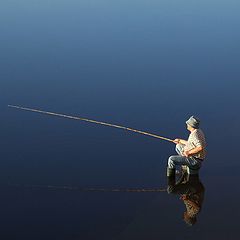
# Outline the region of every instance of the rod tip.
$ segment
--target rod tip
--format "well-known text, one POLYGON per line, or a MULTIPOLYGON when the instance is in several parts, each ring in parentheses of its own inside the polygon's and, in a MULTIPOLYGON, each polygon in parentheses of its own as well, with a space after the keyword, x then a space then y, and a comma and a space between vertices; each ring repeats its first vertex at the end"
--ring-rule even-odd
POLYGON ((19 107, 14 105, 9 104, 6 106, 14 108, 19 107))

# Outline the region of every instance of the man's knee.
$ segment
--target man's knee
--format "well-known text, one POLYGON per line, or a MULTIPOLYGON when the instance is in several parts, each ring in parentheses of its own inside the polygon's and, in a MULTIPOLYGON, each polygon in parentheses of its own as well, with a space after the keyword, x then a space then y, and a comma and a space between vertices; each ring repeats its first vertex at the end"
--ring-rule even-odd
POLYGON ((170 156, 168 159, 168 163, 171 162, 173 162, 173 156, 170 156))
POLYGON ((174 157, 172 156, 171 155, 168 159, 168 165, 171 169, 172 168, 175 166, 174 160, 174 157))
POLYGON ((182 155, 183 149, 183 145, 181 144, 177 144, 175 148, 176 152, 180 155, 182 155))

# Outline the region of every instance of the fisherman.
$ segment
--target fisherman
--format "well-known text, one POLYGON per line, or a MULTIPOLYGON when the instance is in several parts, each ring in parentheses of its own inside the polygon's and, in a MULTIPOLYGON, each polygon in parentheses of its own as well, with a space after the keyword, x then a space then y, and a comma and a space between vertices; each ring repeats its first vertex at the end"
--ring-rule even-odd
POLYGON ((203 131, 199 128, 200 122, 200 121, 197 117, 193 116, 192 116, 186 121, 187 127, 187 128, 190 132, 190 134, 188 140, 178 139, 178 138, 173 141, 176 145, 176 151, 179 155, 174 155, 169 157, 168 161, 167 174, 168 177, 175 177, 176 166, 185 166, 188 171, 189 174, 196 174, 200 168, 204 159, 205 159, 206 155, 206 144, 205 137, 203 131))

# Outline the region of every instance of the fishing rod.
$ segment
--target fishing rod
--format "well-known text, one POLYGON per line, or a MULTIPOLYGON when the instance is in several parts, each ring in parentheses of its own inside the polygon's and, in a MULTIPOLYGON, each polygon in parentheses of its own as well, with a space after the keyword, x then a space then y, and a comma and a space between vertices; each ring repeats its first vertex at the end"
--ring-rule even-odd
POLYGON ((25 107, 14 105, 8 105, 8 107, 26 111, 34 112, 42 114, 60 117, 76 120, 78 120, 88 122, 102 125, 112 127, 129 131, 152 137, 155 138, 171 142, 174 142, 174 140, 164 137, 154 134, 147 132, 134 129, 127 127, 109 123, 103 122, 98 121, 90 119, 80 117, 67 115, 65 114, 58 113, 46 111, 38 109, 36 109, 25 107))

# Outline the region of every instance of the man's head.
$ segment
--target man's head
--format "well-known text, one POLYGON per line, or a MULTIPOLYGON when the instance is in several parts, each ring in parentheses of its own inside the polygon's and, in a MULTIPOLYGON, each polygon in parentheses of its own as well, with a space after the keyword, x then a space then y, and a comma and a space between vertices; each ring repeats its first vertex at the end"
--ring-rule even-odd
POLYGON ((198 129, 200 124, 200 120, 196 117, 195 116, 191 116, 186 122, 187 126, 187 128, 190 132, 191 131, 195 129, 198 129))
POLYGON ((185 222, 188 226, 193 226, 197 221, 196 215, 192 216, 189 215, 188 212, 184 212, 183 217, 183 218, 185 222))

